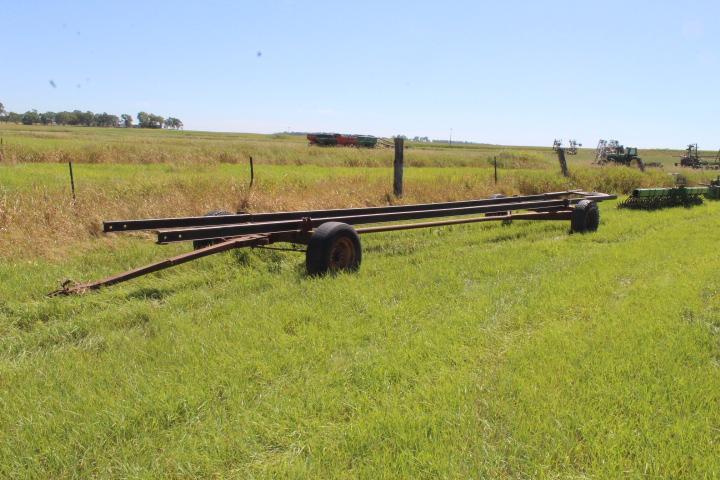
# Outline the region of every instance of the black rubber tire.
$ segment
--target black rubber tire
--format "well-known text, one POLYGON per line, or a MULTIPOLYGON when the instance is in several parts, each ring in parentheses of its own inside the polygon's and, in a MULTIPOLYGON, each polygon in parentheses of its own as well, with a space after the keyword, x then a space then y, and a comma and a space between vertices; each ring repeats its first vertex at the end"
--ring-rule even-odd
POLYGON ((362 258, 360 239, 354 228, 348 224, 337 222, 326 222, 315 229, 308 243, 306 254, 306 268, 309 275, 320 275, 340 271, 358 271, 362 258), (346 253, 350 254, 345 265, 337 266, 338 260, 332 256, 337 255, 337 249, 341 246, 346 249, 346 253))
POLYGON ((573 232, 582 233, 595 231, 598 229, 600 220, 600 213, 596 202, 585 199, 578 202, 573 210, 571 220, 571 231, 573 232))
MULTIPOLYGON (((193 249, 196 250, 210 246, 218 243, 224 240, 221 238, 212 239, 198 240, 193 241, 193 249)), ((232 215, 232 213, 227 211, 219 210, 212 210, 203 216, 215 216, 232 215)))

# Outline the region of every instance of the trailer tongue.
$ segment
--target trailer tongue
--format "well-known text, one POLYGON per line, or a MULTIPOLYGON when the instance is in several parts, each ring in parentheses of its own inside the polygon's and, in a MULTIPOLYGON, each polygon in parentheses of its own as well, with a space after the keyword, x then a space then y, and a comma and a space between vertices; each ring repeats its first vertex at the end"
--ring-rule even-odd
POLYGON ((65 295, 81 293, 122 282, 210 255, 237 248, 248 247, 255 248, 281 242, 306 245, 306 266, 308 273, 314 275, 343 270, 350 271, 359 269, 362 254, 359 235, 363 234, 470 223, 517 220, 569 220, 572 232, 587 232, 597 230, 599 223, 599 212, 596 202, 613 199, 617 196, 601 193, 570 190, 532 195, 508 197, 497 196, 492 198, 452 202, 359 208, 249 214, 245 213, 193 217, 108 221, 104 223, 104 231, 109 233, 142 230, 157 230, 157 242, 161 244, 189 241, 202 248, 100 280, 82 284, 65 283, 49 295, 65 295), (399 221, 428 219, 459 216, 455 219, 403 224, 394 223, 399 221), (354 225, 383 224, 387 224, 354 229, 354 225))

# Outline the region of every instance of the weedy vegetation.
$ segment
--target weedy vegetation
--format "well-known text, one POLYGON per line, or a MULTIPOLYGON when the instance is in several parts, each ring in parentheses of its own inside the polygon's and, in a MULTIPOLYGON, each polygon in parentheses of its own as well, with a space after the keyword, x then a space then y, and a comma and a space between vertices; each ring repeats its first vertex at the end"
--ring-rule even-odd
MULTIPOLYGON (((391 151, 309 148, 301 138, 180 132, 2 126, 3 159, 0 165, 0 478, 459 478, 710 478, 720 476, 720 278, 717 273, 717 233, 720 229, 720 203, 709 201, 698 207, 650 212, 616 210, 613 202, 601 203, 602 223, 597 233, 569 235, 565 223, 476 224, 363 236, 364 261, 358 274, 307 278, 301 254, 262 250, 233 251, 81 297, 46 298, 62 279, 93 279, 187 250, 185 245, 155 246, 145 235, 113 236, 100 233, 101 219, 196 214, 217 208, 255 211, 391 204, 391 151), (70 197, 67 160, 75 162, 77 202, 70 197), (256 183, 249 189, 247 158, 255 159, 256 183)), ((671 185, 670 167, 641 172, 625 167, 593 168, 587 150, 570 159, 571 179, 562 177, 551 149, 468 146, 453 148, 410 144, 404 202, 462 199, 494 193, 530 193, 575 187, 622 193, 639 186, 671 185), (501 167, 496 186, 490 161, 496 156, 501 167)), ((691 182, 709 178, 709 174, 684 172, 691 182)))

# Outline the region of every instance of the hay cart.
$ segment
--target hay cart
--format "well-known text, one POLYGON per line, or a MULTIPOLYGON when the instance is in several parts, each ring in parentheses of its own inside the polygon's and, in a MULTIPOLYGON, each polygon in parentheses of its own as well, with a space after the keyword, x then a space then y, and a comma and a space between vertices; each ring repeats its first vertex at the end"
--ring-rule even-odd
POLYGON ((342 209, 265 213, 239 213, 213 212, 205 216, 172 218, 108 221, 104 222, 104 232, 111 233, 145 230, 157 231, 157 243, 193 242, 193 251, 93 282, 77 284, 68 281, 50 295, 64 295, 80 293, 119 283, 207 256, 237 248, 265 248, 274 243, 287 243, 306 246, 305 252, 307 272, 312 275, 321 275, 329 272, 358 270, 362 257, 360 235, 391 231, 493 221, 530 220, 570 221, 571 232, 589 232, 598 229, 599 217, 597 202, 617 197, 602 193, 571 190, 567 191, 508 197, 497 195, 492 198, 451 202, 342 209), (411 223, 396 223, 411 220, 437 219, 444 217, 458 217, 451 219, 411 223))

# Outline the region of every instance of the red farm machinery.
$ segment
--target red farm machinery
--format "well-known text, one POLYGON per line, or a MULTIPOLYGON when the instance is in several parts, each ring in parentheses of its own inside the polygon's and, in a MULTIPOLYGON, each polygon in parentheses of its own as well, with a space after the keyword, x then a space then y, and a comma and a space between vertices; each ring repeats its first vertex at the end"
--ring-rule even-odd
POLYGON ((310 145, 319 146, 340 146, 364 148, 374 148, 379 146, 386 147, 391 147, 394 145, 390 141, 370 135, 360 135, 332 133, 312 133, 306 135, 310 145))

